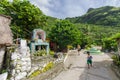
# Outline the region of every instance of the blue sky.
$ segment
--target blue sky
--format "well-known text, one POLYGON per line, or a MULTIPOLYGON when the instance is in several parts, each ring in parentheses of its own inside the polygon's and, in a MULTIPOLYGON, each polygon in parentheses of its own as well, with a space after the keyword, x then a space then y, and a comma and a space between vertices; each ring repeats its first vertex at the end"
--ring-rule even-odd
POLYGON ((89 8, 96 8, 104 6, 109 6, 107 5, 112 6, 120 7, 120 0, 30 0, 31 3, 37 6, 41 9, 43 13, 49 16, 51 16, 59 18, 73 17, 80 16, 86 13, 89 8))

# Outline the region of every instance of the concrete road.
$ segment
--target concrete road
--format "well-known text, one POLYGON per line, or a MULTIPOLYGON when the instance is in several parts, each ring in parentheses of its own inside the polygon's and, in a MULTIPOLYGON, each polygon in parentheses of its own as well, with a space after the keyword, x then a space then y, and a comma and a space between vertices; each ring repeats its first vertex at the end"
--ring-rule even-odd
POLYGON ((82 53, 84 52, 83 49, 80 53, 80 55, 78 55, 76 51, 72 51, 68 54, 66 59, 65 60, 65 66, 66 70, 62 72, 56 77, 52 80, 120 80, 120 79, 117 78, 117 77, 111 69, 110 66, 112 62, 112 61, 109 55, 107 54, 92 55, 93 57, 93 68, 92 66, 89 70, 87 67, 86 61, 87 55, 82 53))

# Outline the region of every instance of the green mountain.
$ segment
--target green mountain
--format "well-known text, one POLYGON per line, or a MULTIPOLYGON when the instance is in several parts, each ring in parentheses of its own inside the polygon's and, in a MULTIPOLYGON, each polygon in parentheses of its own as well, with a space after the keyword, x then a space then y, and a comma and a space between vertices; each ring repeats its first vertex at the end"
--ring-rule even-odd
MULTIPOLYGON (((45 16, 46 18, 45 18, 45 25, 42 27, 42 29, 45 30, 48 37, 48 34, 50 33, 51 29, 54 27, 57 19, 58 19, 50 16, 45 16)), ((40 28, 41 28, 41 27, 40 28)))
POLYGON ((90 8, 85 15, 77 17, 69 18, 65 18, 68 20, 69 20, 74 23, 82 23, 95 24, 100 25, 115 26, 120 26, 120 7, 104 6, 106 7, 96 8, 90 8))

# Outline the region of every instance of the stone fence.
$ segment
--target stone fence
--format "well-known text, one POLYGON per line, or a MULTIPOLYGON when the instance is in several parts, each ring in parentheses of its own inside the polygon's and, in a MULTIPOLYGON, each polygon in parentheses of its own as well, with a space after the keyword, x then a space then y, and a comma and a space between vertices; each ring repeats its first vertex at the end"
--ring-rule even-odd
MULTIPOLYGON (((9 80, 20 80, 24 79, 23 80, 27 78, 29 76, 34 72, 37 70, 40 70, 44 68, 46 64, 50 63, 48 62, 53 62, 54 64, 51 69, 46 72, 42 73, 36 77, 33 77, 33 80, 43 80, 47 79, 50 80, 56 76, 58 74, 64 69, 64 65, 63 61, 64 57, 63 59, 57 58, 59 59, 54 58, 51 56, 50 55, 46 56, 32 56, 32 54, 30 54, 30 50, 28 46, 27 48, 26 42, 25 40, 21 40, 21 44, 18 46, 9 47, 7 50, 8 50, 6 60, 7 64, 5 63, 4 67, 5 66, 7 66, 6 68, 9 75, 8 74, 9 80)), ((5 52, 3 48, 3 50, 1 49, 0 48, 0 53, 4 53, 5 52)), ((0 65, 3 65, 1 64, 2 60, 0 60, 0 65)), ((30 80, 29 78, 28 80, 30 80)))
POLYGON ((31 56, 32 68, 42 68, 44 65, 45 64, 51 61, 54 61, 54 58, 49 55, 47 56, 31 56))
POLYGON ((30 51, 28 47, 23 47, 25 48, 21 47, 23 48, 16 48, 14 52, 11 53, 10 69, 10 71, 11 76, 10 80, 19 80, 27 76, 28 72, 29 73, 31 69, 31 64, 30 51))

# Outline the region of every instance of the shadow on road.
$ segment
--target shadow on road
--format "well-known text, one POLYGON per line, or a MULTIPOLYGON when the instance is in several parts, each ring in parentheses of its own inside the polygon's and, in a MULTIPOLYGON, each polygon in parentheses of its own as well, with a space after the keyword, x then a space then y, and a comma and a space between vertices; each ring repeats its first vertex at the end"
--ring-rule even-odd
POLYGON ((94 66, 89 69, 88 69, 86 64, 86 67, 82 67, 78 66, 70 68, 73 69, 77 68, 78 69, 85 68, 82 74, 80 74, 79 79, 80 80, 119 80, 116 76, 112 71, 111 69, 111 65, 112 61, 108 60, 105 60, 101 61, 95 61, 94 60, 93 65, 94 66))
POLYGON ((75 66, 77 67, 72 67, 71 70, 74 69, 79 69, 86 68, 87 70, 87 67, 75 66))
POLYGON ((65 68, 68 68, 63 71, 59 76, 54 79, 55 80, 119 80, 111 69, 111 67, 112 59, 109 57, 113 56, 110 54, 106 54, 92 55, 93 57, 93 68, 92 66, 89 70, 87 67, 87 63, 86 58, 87 60, 87 55, 82 53, 85 51, 83 49, 80 54, 81 55, 76 55, 77 52, 75 50, 74 52, 72 51, 71 50, 70 55, 67 56, 65 62, 64 61, 65 68))

